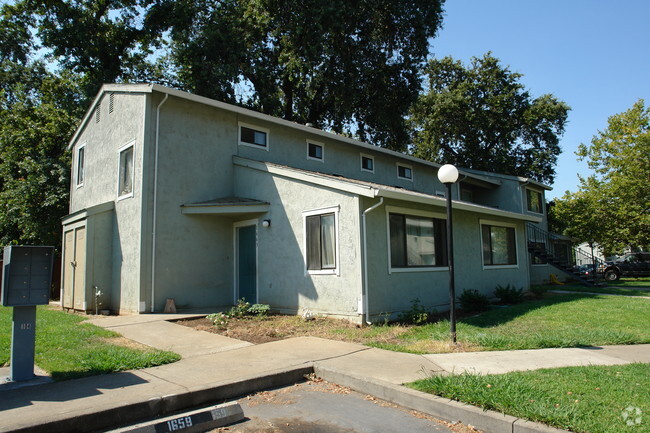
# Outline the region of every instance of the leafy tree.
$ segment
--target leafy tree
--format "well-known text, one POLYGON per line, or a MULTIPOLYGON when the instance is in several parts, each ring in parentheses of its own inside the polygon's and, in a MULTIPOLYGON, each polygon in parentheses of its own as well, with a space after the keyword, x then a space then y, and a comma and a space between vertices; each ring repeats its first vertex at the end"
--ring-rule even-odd
POLYGON ((60 219, 67 214, 69 189, 70 156, 65 147, 81 116, 79 100, 80 96, 72 76, 59 77, 48 72, 42 63, 37 62, 24 66, 6 60, 3 64, 0 97, 0 239, 1 245, 14 244, 35 244, 60 245, 61 230, 60 219))
POLYGON ((425 70, 428 80, 428 91, 420 96, 410 113, 410 122, 413 140, 412 151, 416 156, 436 162, 457 164, 466 167, 529 177, 541 182, 552 183, 555 175, 555 165, 560 152, 559 137, 563 134, 569 107, 549 93, 534 99, 519 81, 522 76, 501 65, 498 59, 487 53, 481 58, 473 58, 469 67, 450 57, 430 60, 425 70))
POLYGON ((269 114, 342 132, 355 133, 359 138, 397 149, 404 149, 408 138, 403 116, 417 97, 421 84, 420 70, 428 53, 428 39, 434 36, 441 23, 443 0, 378 0, 370 2, 358 0, 227 0, 220 2, 204 0, 168 0, 156 11, 159 20, 171 22, 172 57, 178 68, 178 78, 183 88, 198 94, 248 106, 269 114))
POLYGON ((7 10, 6 20, 13 23, 22 23, 34 30, 47 54, 60 69, 74 72, 81 81, 81 88, 87 100, 93 98, 103 83, 137 81, 159 81, 163 79, 156 69, 154 61, 149 58, 162 43, 161 34, 162 29, 147 18, 153 8, 151 0, 104 0, 100 1, 78 0, 22 0, 16 2, 15 8, 7 10))

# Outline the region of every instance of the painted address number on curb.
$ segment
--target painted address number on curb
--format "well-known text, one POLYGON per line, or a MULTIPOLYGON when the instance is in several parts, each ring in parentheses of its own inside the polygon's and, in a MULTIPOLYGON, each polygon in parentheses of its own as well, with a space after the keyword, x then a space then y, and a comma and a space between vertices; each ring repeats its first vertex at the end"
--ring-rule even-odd
POLYGON ((163 433, 180 432, 193 426, 210 421, 221 416, 225 416, 225 411, 222 409, 218 409, 211 412, 204 412, 195 414, 188 416, 184 416, 173 419, 156 424, 154 428, 156 433, 163 433))

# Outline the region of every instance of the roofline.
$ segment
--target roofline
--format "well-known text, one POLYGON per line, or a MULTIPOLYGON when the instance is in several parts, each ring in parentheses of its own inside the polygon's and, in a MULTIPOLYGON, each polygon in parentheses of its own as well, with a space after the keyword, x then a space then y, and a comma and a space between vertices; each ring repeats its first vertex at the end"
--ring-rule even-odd
MULTIPOLYGON (((282 166, 273 163, 253 160, 233 155, 233 164, 313 184, 365 197, 382 197, 442 207, 446 207, 446 198, 408 190, 398 191, 383 188, 379 185, 372 186, 358 184, 346 178, 336 179, 313 172, 282 166)), ((522 214, 455 200, 452 201, 455 209, 488 215, 540 223, 543 218, 530 215, 522 214)))
POLYGON ((501 173, 493 172, 488 172, 483 170, 471 169, 463 169, 475 175, 493 176, 513 180, 519 181, 521 183, 525 183, 532 184, 546 190, 552 190, 553 188, 543 183, 530 178, 514 175, 509 175, 501 173))
MULTIPOLYGON (((283 119, 231 104, 156 84, 104 84, 99 91, 68 144, 68 150, 70 150, 91 117, 94 110, 104 93, 149 93, 158 92, 239 114, 263 121, 294 129, 328 139, 346 143, 368 150, 381 153, 438 169, 443 165, 406 154, 370 144, 359 140, 283 119)), ((501 182, 484 175, 473 173, 459 167, 459 174, 473 178, 500 187, 501 182)))

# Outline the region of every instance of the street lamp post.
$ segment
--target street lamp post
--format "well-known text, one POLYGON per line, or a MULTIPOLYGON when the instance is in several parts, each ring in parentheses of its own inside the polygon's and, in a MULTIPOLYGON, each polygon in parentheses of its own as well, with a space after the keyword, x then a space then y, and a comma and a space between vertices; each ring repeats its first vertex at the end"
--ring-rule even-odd
POLYGON ((451 187, 458 179, 458 171, 454 165, 447 164, 439 168, 438 177, 441 182, 447 186, 446 197, 447 218, 446 222, 447 244, 447 254, 449 269, 449 274, 450 284, 449 288, 450 302, 450 327, 452 343, 456 344, 456 329, 455 306, 455 290, 454 267, 453 242, 452 225, 452 210, 451 187))

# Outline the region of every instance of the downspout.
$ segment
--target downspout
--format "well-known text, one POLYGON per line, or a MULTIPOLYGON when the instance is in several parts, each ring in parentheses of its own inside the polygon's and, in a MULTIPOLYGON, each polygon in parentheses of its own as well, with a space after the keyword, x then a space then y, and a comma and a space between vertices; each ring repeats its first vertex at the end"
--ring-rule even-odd
POLYGON ((155 147, 153 196, 152 237, 152 249, 151 272, 151 306, 150 310, 153 314, 155 311, 154 307, 155 303, 155 279, 156 245, 157 200, 157 187, 158 167, 159 145, 160 110, 163 104, 167 101, 169 94, 165 94, 164 98, 158 105, 156 111, 156 124, 155 147))
POLYGON ((368 265, 367 242, 367 235, 366 214, 367 214, 383 204, 384 199, 380 196, 380 201, 363 212, 362 217, 363 235, 364 275, 361 294, 362 300, 361 307, 362 325, 371 324, 368 320, 369 303, 368 296, 368 265))

